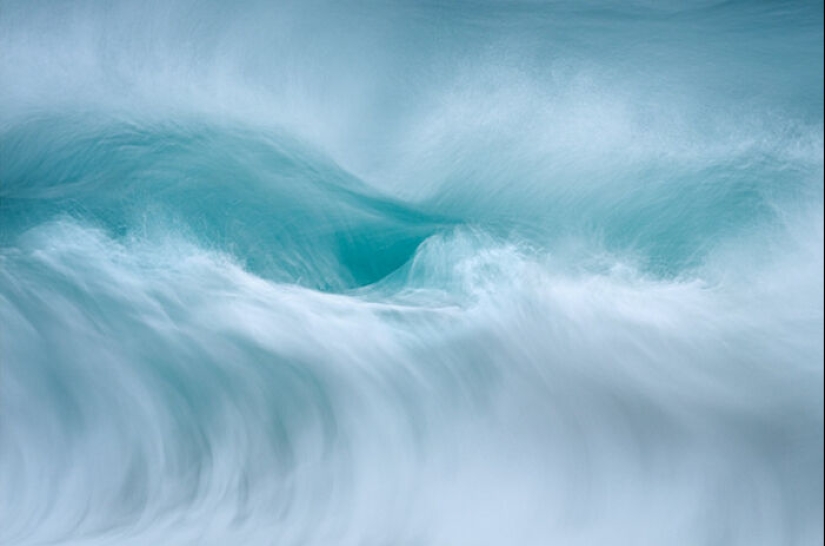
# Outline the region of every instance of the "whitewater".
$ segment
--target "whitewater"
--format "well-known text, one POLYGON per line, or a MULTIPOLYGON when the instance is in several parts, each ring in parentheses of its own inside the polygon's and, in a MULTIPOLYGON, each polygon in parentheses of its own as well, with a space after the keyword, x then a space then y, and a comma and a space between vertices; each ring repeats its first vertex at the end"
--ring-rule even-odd
POLYGON ((0 545, 535 546, 811 546, 823 543, 823 3, 814 1, 522 0, 92 1, 0 0, 0 545))

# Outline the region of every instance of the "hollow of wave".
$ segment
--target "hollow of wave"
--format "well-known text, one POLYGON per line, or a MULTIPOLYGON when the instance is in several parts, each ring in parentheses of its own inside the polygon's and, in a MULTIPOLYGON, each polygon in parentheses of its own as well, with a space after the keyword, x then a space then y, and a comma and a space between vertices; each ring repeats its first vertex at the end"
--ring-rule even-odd
POLYGON ((0 544, 341 545, 815 545, 823 541, 823 9, 815 2, 299 2, 179 2, 0 2, 0 484, 0 544))

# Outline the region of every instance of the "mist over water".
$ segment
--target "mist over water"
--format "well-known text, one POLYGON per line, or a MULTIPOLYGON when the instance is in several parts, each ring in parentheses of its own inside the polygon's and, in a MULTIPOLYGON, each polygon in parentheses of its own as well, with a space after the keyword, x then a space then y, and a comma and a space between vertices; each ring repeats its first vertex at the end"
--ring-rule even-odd
POLYGON ((534 1, 68 2, 0 0, 0 544, 467 546, 496 545, 817 545, 823 538, 823 9, 822 2, 701 1, 534 1))

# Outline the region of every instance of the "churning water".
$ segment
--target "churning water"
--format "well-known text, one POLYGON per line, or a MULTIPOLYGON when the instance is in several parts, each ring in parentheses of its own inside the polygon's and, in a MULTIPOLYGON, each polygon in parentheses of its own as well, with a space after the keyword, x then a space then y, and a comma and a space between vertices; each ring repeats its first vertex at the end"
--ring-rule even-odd
POLYGON ((1 0, 0 25, 0 544, 353 546, 814 545, 823 541, 823 6, 821 1, 698 0, 490 1, 78 1, 1 0))

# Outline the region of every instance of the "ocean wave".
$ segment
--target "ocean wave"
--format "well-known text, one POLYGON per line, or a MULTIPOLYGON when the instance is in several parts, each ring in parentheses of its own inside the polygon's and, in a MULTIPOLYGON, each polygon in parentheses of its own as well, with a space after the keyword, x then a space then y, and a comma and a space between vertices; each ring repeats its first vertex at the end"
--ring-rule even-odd
POLYGON ((805 3, 696 2, 692 4, 524 2, 245 3, 236 10, 214 2, 6 3, 0 13, 0 80, 14 83, 0 92, 0 544, 187 544, 370 545, 817 544, 823 537, 823 239, 822 6, 805 3))

